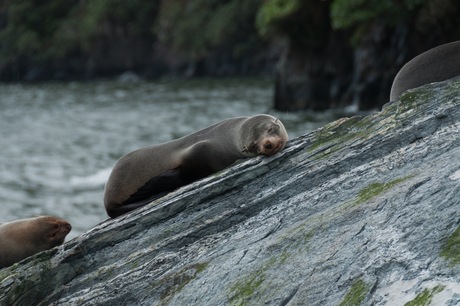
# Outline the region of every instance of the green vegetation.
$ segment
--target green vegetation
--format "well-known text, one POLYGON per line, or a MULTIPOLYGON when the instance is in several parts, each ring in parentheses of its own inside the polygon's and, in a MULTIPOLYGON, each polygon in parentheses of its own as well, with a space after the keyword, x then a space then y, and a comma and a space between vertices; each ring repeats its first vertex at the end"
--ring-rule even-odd
POLYGON ((319 134, 317 139, 308 149, 309 152, 312 152, 317 149, 327 144, 331 146, 326 150, 321 152, 315 157, 319 159, 323 157, 339 150, 349 141, 357 138, 361 138, 365 137, 365 132, 359 131, 361 132, 350 132, 343 134, 339 133, 323 134, 319 134))
POLYGON ((0 29, 0 55, 2 59, 10 59, 20 55, 33 55, 40 59, 45 59, 61 55, 65 50, 67 46, 60 46, 56 43, 60 41, 59 29, 69 17, 73 10, 71 5, 64 1, 41 1, 37 2, 32 0, 6 0, 0 7, 0 24, 5 23, 0 29), (2 14, 4 20, 2 21, 2 14))
POLYGON ((312 156, 315 159, 321 159, 349 145, 348 143, 357 139, 365 139, 372 131, 368 129, 370 125, 376 125, 376 123, 372 121, 372 117, 361 118, 359 115, 351 118, 343 118, 328 124, 316 132, 315 139, 308 148, 308 152, 313 152, 319 149, 321 149, 312 156))
POLYGON ((450 262, 452 265, 456 265, 460 264, 460 225, 446 240, 442 246, 441 248, 440 255, 450 262))
POLYGON ((425 289, 420 293, 412 300, 406 303, 404 306, 426 306, 430 305, 432 300, 433 296, 440 292, 444 290, 444 286, 439 285, 429 290, 425 289))
POLYGON ((437 20, 449 20, 449 18, 455 10, 455 6, 454 1, 444 1, 438 5, 434 5, 433 1, 423 0, 403 0, 399 1, 393 0, 388 1, 370 0, 333 0, 331 6, 331 24, 334 29, 343 29, 353 27, 354 31, 352 42, 356 45, 363 34, 369 26, 377 20, 390 27, 395 27, 399 24, 406 23, 410 20, 415 20, 415 26, 420 29, 437 20))
POLYGON ((374 0, 334 0, 331 7, 332 24, 334 28, 345 28, 354 25, 361 25, 379 18, 384 20, 389 24, 394 25, 408 17, 410 13, 421 6, 426 1, 422 0, 385 1, 374 0))
POLYGON ((155 12, 160 1, 131 0, 133 1, 111 0, 89 1, 85 2, 79 1, 60 1, 6 0, 0 7, 0 25, 4 23, 4 27, 0 27, 0 60, 6 60, 24 56, 44 60, 58 59, 80 50, 91 50, 102 36, 117 36, 116 31, 122 32, 124 36, 138 36, 142 38, 152 35, 150 31, 151 23, 155 18, 155 12))
POLYGON ((373 198, 390 189, 398 184, 407 180, 411 178, 413 176, 411 175, 405 177, 396 179, 392 181, 385 183, 372 183, 370 184, 365 188, 360 191, 356 200, 353 205, 358 205, 368 201, 373 198))
POLYGON ((229 300, 231 305, 236 306, 248 305, 250 299, 260 291, 262 285, 266 280, 266 272, 275 265, 284 263, 289 256, 286 252, 283 252, 282 256, 279 258, 272 257, 255 270, 248 275, 242 278, 238 281, 233 284, 230 288, 229 300))
POLYGON ((335 30, 351 29, 356 40, 377 20, 390 27, 403 23, 421 28, 444 22, 451 31, 459 31, 455 15, 460 9, 458 1, 447 0, 435 5, 429 0, 392 0, 388 1, 342 0, 325 1, 275 0, 260 1, 254 0, 152 0, 135 0, 61 1, 5 0, 0 3, 0 70, 11 63, 46 64, 50 66, 67 64, 82 69, 78 63, 89 63, 96 65, 133 61, 137 59, 141 66, 159 50, 178 60, 196 61, 210 57, 240 60, 264 51, 263 39, 274 40, 281 38, 295 44, 301 53, 313 46, 319 53, 328 42, 328 35, 335 30))
POLYGON ((105 48, 104 43, 112 42, 117 45, 126 41, 160 41, 188 58, 195 59, 207 56, 216 47, 230 48, 235 56, 239 56, 252 49, 257 45, 257 33, 255 27, 255 16, 259 7, 259 1, 253 0, 214 1, 202 0, 187 1, 183 0, 157 1, 140 0, 60 1, 6 0, 0 7, 0 60, 6 61, 25 56, 41 61, 62 58, 77 52, 92 53, 94 48, 105 48))
POLYGON ((163 1, 158 20, 155 23, 153 30, 160 40, 170 46, 175 50, 185 55, 189 58, 198 59, 207 56, 215 47, 227 47, 231 49, 231 53, 235 56, 239 56, 254 47, 255 42, 257 39, 255 30, 253 24, 259 1, 252 0, 215 1, 201 0, 190 1, 182 0, 175 0, 173 1, 163 1))
POLYGON ((298 0, 268 0, 259 9, 256 21, 257 28, 262 35, 268 36, 270 28, 277 22, 286 18, 288 18, 300 8, 302 4, 302 2, 298 0))
POLYGON ((232 305, 243 305, 247 304, 247 300, 252 296, 253 296, 256 291, 265 280, 265 273, 264 275, 265 267, 260 269, 256 270, 251 273, 245 278, 237 282, 233 285, 231 289, 233 296, 230 300, 232 305))
MULTIPOLYGON (((330 29, 339 30, 353 28, 352 43, 357 44, 370 25, 378 21, 390 27, 395 27, 399 24, 415 21, 415 27, 422 28, 439 21, 451 24, 450 20, 455 17, 457 6, 454 0, 448 0, 436 5, 431 1, 425 0, 391 0, 387 1, 371 0, 333 0, 327 9, 330 17, 330 21, 321 14, 321 3, 308 1, 288 0, 269 0, 264 2, 259 9, 256 22, 259 33, 264 36, 276 36, 299 37, 295 32, 302 28, 303 36, 310 36, 318 33, 324 36, 330 29), (328 27, 324 27, 321 22, 325 20, 331 23, 328 27), (321 16, 317 20, 314 16, 321 16)), ((448 25, 454 30, 456 26, 448 25)))
POLYGON ((306 223, 299 224, 299 225, 291 229, 279 237, 275 243, 276 247, 282 249, 283 251, 277 255, 272 256, 271 258, 263 262, 248 274, 242 277, 230 286, 228 293, 229 304, 235 306, 250 305, 253 298, 262 296, 266 298, 270 293, 268 288, 270 285, 269 271, 272 270, 276 271, 280 268, 277 267, 284 265, 292 258, 294 253, 304 254, 308 249, 310 241, 314 233, 306 229, 306 223))
POLYGON ((340 306, 359 306, 364 300, 366 296, 369 292, 371 288, 370 287, 369 285, 365 283, 362 279, 358 279, 352 286, 342 301, 339 305, 340 306))

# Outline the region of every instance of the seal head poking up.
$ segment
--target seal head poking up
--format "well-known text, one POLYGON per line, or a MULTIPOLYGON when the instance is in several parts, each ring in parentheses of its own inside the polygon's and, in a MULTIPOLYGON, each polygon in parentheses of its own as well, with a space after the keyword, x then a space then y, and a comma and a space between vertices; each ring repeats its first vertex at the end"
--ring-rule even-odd
POLYGON ((105 187, 104 200, 104 205, 109 216, 115 217, 144 205, 180 187, 228 167, 238 160, 259 155, 273 155, 284 148, 288 140, 288 135, 280 120, 272 116, 263 114, 250 117, 243 117, 233 118, 222 121, 184 137, 161 144, 151 146, 134 151, 122 157, 115 165, 105 187))
POLYGON ((0 227, 0 268, 6 267, 34 254, 42 251, 50 249, 63 243, 66 236, 71 231, 71 225, 64 220, 50 216, 40 216, 38 217, 18 220, 1 224, 0 227))
POLYGON ((390 101, 396 101, 404 91, 418 87, 422 85, 446 80, 460 75, 460 41, 457 41, 438 46, 423 53, 417 56, 404 65, 397 74, 393 82, 390 93, 390 101))

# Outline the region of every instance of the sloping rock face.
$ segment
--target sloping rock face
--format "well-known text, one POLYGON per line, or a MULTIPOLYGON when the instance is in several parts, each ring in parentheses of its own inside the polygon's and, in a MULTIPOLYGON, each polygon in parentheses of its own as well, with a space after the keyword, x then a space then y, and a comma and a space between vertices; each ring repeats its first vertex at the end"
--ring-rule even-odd
POLYGON ((117 219, 105 221, 95 228, 57 248, 39 254, 11 267, 0 270, 0 302, 7 305, 345 305, 427 305, 430 301, 435 305, 458 305, 460 301, 460 119, 460 80, 421 87, 403 94, 400 101, 388 105, 378 114, 339 120, 305 136, 292 140, 284 151, 270 158, 254 158, 174 192, 144 208, 117 219))

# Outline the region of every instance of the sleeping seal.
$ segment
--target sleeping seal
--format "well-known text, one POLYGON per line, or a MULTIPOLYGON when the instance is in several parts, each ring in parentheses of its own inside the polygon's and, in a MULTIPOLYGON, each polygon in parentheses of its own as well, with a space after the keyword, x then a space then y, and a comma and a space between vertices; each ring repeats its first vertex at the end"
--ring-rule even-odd
POLYGON ((184 137, 161 144, 154 145, 136 150, 124 156, 116 162, 105 187, 104 196, 104 205, 109 216, 113 218, 146 204, 180 187, 228 167, 239 159, 263 155, 269 156, 278 152, 284 148, 288 140, 288 135, 281 121, 273 116, 263 114, 250 117, 243 117, 233 118, 222 121, 184 137))

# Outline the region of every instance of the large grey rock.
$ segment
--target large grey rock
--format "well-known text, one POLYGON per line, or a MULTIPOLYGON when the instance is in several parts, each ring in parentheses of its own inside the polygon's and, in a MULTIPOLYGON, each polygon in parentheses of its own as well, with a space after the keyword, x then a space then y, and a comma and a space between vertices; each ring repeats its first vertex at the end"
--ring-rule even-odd
POLYGON ((386 105, 379 114, 339 120, 305 136, 292 140, 282 153, 270 158, 253 158, 175 192, 146 207, 114 220, 106 220, 95 228, 57 248, 37 255, 13 266, 0 271, 0 302, 6 305, 310 305, 403 305, 409 301, 423 303, 431 301, 436 305, 456 305, 460 303, 460 235, 457 230, 460 220, 460 80, 421 87, 402 95, 401 101, 386 105))

